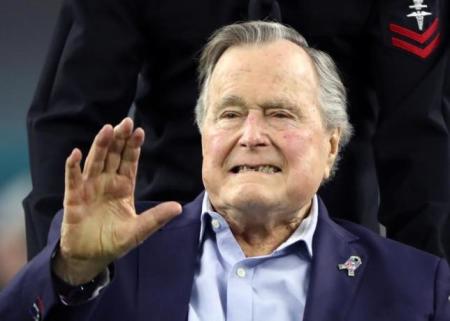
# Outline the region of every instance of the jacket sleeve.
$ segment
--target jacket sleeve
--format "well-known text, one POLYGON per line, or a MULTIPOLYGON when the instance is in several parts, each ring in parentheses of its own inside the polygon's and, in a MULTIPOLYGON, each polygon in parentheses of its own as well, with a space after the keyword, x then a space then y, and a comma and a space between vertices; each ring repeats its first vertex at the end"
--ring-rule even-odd
POLYGON ((53 256, 59 246, 60 234, 63 213, 61 209, 56 215, 51 223, 47 246, 27 264, 0 293, 0 320, 5 321, 44 320, 48 321, 65 320, 69 321, 74 320, 78 321, 89 320, 92 313, 98 303, 97 297, 101 297, 103 292, 100 293, 100 288, 103 289, 114 279, 114 264, 110 265, 109 269, 111 272, 109 282, 96 289, 95 295, 79 302, 75 305, 70 305, 64 304, 60 295, 58 287, 58 282, 52 271, 51 264, 53 256))
POLYGON ((78 147, 86 154, 92 140, 98 130, 106 123, 116 124, 127 115, 132 104, 136 89, 137 78, 143 59, 143 35, 139 27, 138 10, 135 6, 135 1, 113 0, 65 0, 56 26, 56 30, 27 119, 30 162, 32 178, 32 191, 23 202, 26 216, 28 254, 30 259, 44 247, 49 226, 54 213, 62 206, 62 202, 65 159, 73 148, 78 147))
POLYGON ((414 8, 412 1, 378 1, 371 28, 372 44, 368 57, 371 63, 370 75, 379 107, 378 120, 374 142, 374 151, 380 191, 380 221, 387 227, 387 236, 441 256, 450 254, 450 244, 444 244, 442 240, 444 234, 449 232, 442 229, 443 223, 448 215, 450 169, 449 146, 448 106, 445 102, 445 87, 446 69, 450 59, 449 40, 448 1, 436 0, 427 0, 422 3, 428 7, 421 9, 427 13, 421 23, 413 14, 421 11, 414 8))
POLYGON ((59 232, 61 221, 61 214, 55 218, 51 227, 48 245, 31 261, 30 261, 0 293, 0 320, 8 321, 31 320, 43 320, 60 304, 59 299, 53 288, 51 269, 50 265, 52 254, 59 243, 59 232))

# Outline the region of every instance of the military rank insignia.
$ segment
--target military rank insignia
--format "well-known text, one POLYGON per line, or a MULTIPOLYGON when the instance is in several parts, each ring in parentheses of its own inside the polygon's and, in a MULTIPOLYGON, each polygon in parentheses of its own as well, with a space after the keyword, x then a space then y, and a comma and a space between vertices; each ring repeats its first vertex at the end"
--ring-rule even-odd
MULTIPOLYGON (((429 6, 426 1, 432 2, 432 0, 411 0, 411 3, 405 8, 403 18, 397 23, 389 23, 389 29, 391 33, 391 42, 394 47, 404 50, 421 58, 424 59, 433 53, 438 46, 441 38, 439 30, 439 24, 440 22, 437 16, 429 6)), ((434 11, 438 10, 434 7, 434 11)))

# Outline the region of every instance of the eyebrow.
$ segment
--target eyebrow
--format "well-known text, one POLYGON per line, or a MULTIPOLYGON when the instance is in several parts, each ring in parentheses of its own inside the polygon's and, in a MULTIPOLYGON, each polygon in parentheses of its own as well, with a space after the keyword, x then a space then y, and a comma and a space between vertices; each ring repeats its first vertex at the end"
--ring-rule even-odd
MULTIPOLYGON (((269 100, 257 105, 264 110, 269 109, 283 109, 288 110, 294 112, 299 111, 298 106, 290 101, 282 98, 277 98, 269 100)), ((218 107, 219 110, 230 106, 234 106, 246 108, 248 105, 242 97, 234 95, 230 95, 224 97, 219 104, 218 107)))
POLYGON ((263 109, 281 109, 288 110, 292 112, 299 112, 299 109, 300 110, 298 106, 292 102, 286 99, 280 98, 270 100, 266 101, 258 105, 263 109))
POLYGON ((220 103, 218 105, 218 110, 221 110, 225 108, 230 106, 247 107, 247 105, 244 99, 238 96, 234 95, 228 95, 221 99, 220 103))

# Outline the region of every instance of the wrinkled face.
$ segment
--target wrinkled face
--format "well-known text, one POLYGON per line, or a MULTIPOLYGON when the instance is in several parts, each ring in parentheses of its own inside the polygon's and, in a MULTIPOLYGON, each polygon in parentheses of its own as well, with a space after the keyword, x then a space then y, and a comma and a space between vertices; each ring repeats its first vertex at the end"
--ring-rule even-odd
POLYGON ((317 100, 318 94, 317 77, 310 59, 303 49, 285 39, 261 45, 248 45, 229 48, 220 58, 214 70, 208 88, 206 114, 202 125, 203 175, 204 184, 213 205, 216 209, 229 209, 297 211, 310 204, 311 199, 318 189, 322 180, 328 176, 336 155, 339 137, 339 131, 327 131, 322 122, 317 100))

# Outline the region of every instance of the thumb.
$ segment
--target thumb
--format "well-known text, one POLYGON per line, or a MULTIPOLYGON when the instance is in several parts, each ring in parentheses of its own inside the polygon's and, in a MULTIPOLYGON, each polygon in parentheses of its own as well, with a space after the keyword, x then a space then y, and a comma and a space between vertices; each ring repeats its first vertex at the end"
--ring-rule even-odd
POLYGON ((182 207, 179 203, 175 202, 164 202, 144 212, 137 216, 136 225, 136 239, 137 245, 141 243, 148 237, 182 212, 182 207))

